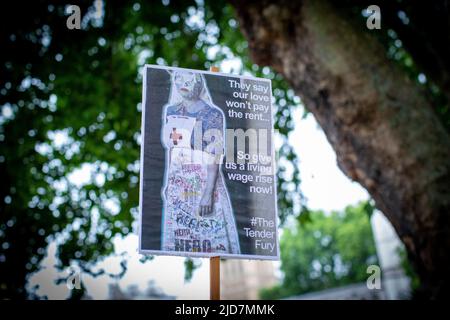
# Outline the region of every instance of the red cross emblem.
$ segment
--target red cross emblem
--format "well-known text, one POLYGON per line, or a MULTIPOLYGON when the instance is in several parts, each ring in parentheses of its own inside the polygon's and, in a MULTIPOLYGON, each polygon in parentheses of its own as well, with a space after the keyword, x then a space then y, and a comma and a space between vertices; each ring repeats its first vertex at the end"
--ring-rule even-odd
POLYGON ((176 132, 176 128, 173 128, 172 132, 170 134, 169 138, 172 139, 174 145, 177 145, 178 144, 178 140, 182 140, 182 134, 176 132))

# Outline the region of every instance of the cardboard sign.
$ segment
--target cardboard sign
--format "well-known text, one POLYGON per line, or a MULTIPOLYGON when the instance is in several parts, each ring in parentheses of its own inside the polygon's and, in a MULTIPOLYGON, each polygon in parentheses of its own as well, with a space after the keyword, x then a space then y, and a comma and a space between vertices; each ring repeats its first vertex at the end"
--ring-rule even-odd
POLYGON ((277 205, 271 95, 271 81, 265 79, 178 68, 146 65, 144 69, 140 185, 140 226, 139 249, 141 253, 184 256, 259 259, 277 260, 280 256, 277 233, 277 205))

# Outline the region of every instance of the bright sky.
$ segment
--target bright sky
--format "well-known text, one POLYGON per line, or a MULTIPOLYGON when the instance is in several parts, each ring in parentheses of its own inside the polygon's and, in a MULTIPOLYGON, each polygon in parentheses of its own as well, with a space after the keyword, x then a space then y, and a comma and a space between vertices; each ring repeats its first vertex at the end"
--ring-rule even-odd
MULTIPOLYGON (((308 207, 311 209, 321 209, 327 211, 336 210, 340 210, 349 205, 369 198, 367 191, 358 184, 348 179, 337 166, 336 156, 324 133, 320 128, 312 115, 308 115, 305 119, 298 121, 295 129, 291 137, 291 141, 295 141, 294 147, 300 159, 301 189, 308 200, 308 207)), ((295 119, 301 119, 301 111, 300 107, 296 112, 295 119)))
MULTIPOLYGON (((296 127, 290 138, 300 159, 301 188, 308 201, 308 208, 313 209, 321 209, 326 211, 339 210, 350 204, 354 204, 361 200, 368 199, 368 193, 358 184, 350 181, 337 167, 335 155, 324 134, 311 115, 302 120, 302 109, 298 108, 294 116, 296 120, 296 127)), ((157 287, 161 288, 165 294, 175 296, 179 299, 209 299, 209 264, 207 259, 198 259, 203 263, 194 273, 193 279, 189 283, 184 283, 184 258, 174 257, 156 257, 151 261, 144 263, 139 262, 140 255, 137 253, 138 239, 134 234, 128 236, 124 239, 119 238, 115 239, 116 253, 125 252, 128 258, 128 269, 123 278, 117 281, 105 276, 93 277, 85 274, 81 276, 89 295, 95 299, 108 299, 108 284, 117 282, 124 291, 129 285, 137 285, 142 292, 146 289, 150 280, 154 280, 157 287)), ((47 256, 42 262, 43 269, 29 278, 29 287, 39 286, 38 295, 45 295, 50 299, 65 299, 71 294, 65 284, 56 285, 54 280, 59 277, 68 275, 70 271, 58 272, 54 266, 56 262, 56 244, 52 243, 48 249, 47 256)), ((88 164, 71 174, 70 180, 80 186, 89 182, 91 169, 88 164)), ((99 263, 98 267, 112 273, 120 271, 119 258, 115 257, 110 257, 99 263)), ((231 73, 241 68, 240 61, 235 59, 220 66, 223 72, 231 73)), ((64 144, 64 134, 57 134, 54 141, 59 140, 64 144)), ((114 210, 113 204, 110 210, 114 210)))

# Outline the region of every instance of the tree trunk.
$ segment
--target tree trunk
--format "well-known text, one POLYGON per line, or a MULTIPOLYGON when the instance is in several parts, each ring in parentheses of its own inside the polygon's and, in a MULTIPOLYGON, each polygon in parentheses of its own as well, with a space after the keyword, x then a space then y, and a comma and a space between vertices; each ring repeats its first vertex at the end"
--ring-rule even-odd
POLYGON ((256 63, 271 66, 283 75, 316 118, 336 152, 339 167, 347 176, 364 186, 393 225, 406 247, 409 257, 421 279, 421 292, 429 298, 441 298, 450 294, 450 271, 450 138, 425 95, 415 83, 394 63, 386 58, 385 50, 373 35, 376 30, 368 30, 365 25, 354 25, 326 1, 316 0, 290 1, 274 3, 267 1, 235 1, 233 3, 240 21, 241 29, 248 41, 251 54, 256 63))

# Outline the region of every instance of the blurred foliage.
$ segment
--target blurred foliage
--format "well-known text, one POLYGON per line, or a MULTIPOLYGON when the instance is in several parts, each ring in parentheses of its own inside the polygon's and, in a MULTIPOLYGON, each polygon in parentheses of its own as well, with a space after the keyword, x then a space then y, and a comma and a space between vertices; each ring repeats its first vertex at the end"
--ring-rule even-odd
MULTIPOLYGON (((278 174, 280 219, 284 221, 286 216, 299 213, 304 202, 299 189, 297 158, 287 140, 288 134, 294 128, 291 109, 299 105, 300 101, 277 74, 267 68, 252 64, 248 57, 246 42, 239 31, 231 7, 222 1, 163 1, 105 1, 101 17, 96 15, 93 1, 75 1, 71 4, 80 5, 82 16, 82 30, 69 30, 66 26, 66 3, 62 1, 5 2, 0 13, 0 40, 2 44, 0 72, 0 175, 3 181, 0 187, 0 298, 35 297, 25 290, 27 276, 38 270, 49 242, 56 241, 58 245, 58 269, 74 266, 95 276, 107 274, 104 270, 94 270, 95 264, 108 256, 115 255, 114 239, 135 232, 137 227, 139 170, 142 66, 147 63, 205 69, 225 61, 238 60, 238 68, 232 72, 251 74, 272 79, 276 103, 275 126, 280 132, 281 147, 278 151, 280 166, 278 174)), ((198 263, 186 260, 186 279, 190 278, 198 263)), ((127 269, 127 258, 119 255, 122 272, 109 276, 120 277, 127 269)))
POLYGON ((327 214, 321 211, 314 211, 310 213, 311 222, 303 225, 297 221, 283 229, 280 243, 281 261, 281 270, 284 276, 281 284, 270 288, 261 290, 260 295, 262 299, 278 299, 290 296, 366 281, 367 277, 366 269, 370 265, 378 263, 372 231, 369 218, 373 211, 373 206, 368 202, 362 202, 355 206, 347 206, 343 212, 334 212, 327 214))
POLYGON ((184 280, 187 281, 191 280, 193 275, 194 270, 200 267, 201 265, 201 261, 200 259, 186 258, 184 262, 185 270, 184 280))

